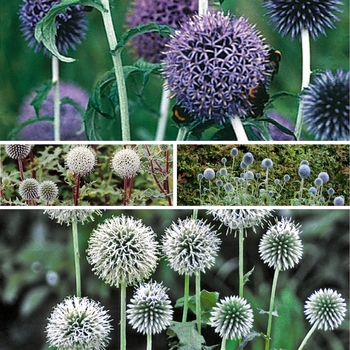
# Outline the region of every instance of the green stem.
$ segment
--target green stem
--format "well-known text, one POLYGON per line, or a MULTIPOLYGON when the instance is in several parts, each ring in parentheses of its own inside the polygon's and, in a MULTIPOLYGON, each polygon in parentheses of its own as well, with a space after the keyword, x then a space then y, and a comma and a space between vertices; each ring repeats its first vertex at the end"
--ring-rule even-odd
POLYGON ((126 350, 126 284, 121 282, 120 287, 120 293, 121 297, 120 302, 120 350, 126 350))
POLYGON ((147 333, 147 350, 152 350, 152 333, 147 333))
POLYGON ((318 323, 316 322, 309 331, 306 335, 298 349, 298 350, 302 350, 303 348, 304 347, 311 336, 316 329, 318 325, 318 323))
POLYGON ((187 322, 188 305, 189 293, 189 275, 187 274, 185 274, 184 285, 184 300, 183 315, 182 322, 187 322))
POLYGON ((278 278, 279 272, 280 271, 278 267, 275 270, 273 282, 271 292, 270 303, 269 314, 267 331, 266 335, 265 346, 265 350, 269 350, 270 344, 270 339, 272 327, 272 319, 273 315, 272 315, 274 307, 275 296, 276 292, 278 278))
POLYGON ((185 141, 187 139, 188 135, 188 128, 187 126, 183 126, 179 128, 178 133, 176 140, 177 141, 185 141))
POLYGON ((72 221, 72 230, 73 240, 74 256, 75 266, 76 286, 76 295, 77 297, 81 297, 81 280, 80 263, 79 244, 78 240, 78 236, 77 221, 72 221))
POLYGON ((59 61, 57 57, 56 56, 52 56, 52 81, 54 92, 54 140, 59 142, 60 138, 60 103, 59 82, 59 61))
POLYGON ((301 178, 301 183, 299 193, 299 199, 301 202, 302 196, 303 186, 304 182, 304 178, 301 178))
POLYGON ((120 112, 121 118, 122 140, 125 141, 130 141, 130 126, 128 106, 128 102, 125 82, 120 50, 116 50, 117 44, 117 40, 114 28, 109 4, 109 0, 101 0, 101 4, 105 7, 106 11, 101 11, 104 24, 108 42, 114 67, 117 85, 118 89, 119 101, 120 112))
POLYGON ((248 138, 245 132, 242 122, 241 118, 238 116, 236 115, 230 118, 230 119, 232 127, 236 135, 237 139, 237 141, 243 142, 248 141, 248 138))
POLYGON ((227 338, 225 337, 222 338, 221 346, 220 350, 226 350, 226 344, 227 338))
POLYGON ((244 275, 243 260, 244 262, 243 256, 244 236, 244 228, 242 227, 240 227, 239 232, 239 296, 242 297, 243 297, 244 293, 244 275))
POLYGON ((155 141, 160 141, 164 140, 167 121, 168 117, 168 113, 170 101, 170 92, 164 85, 163 88, 160 109, 160 114, 159 116, 155 141))
POLYGON ((200 275, 200 271, 196 271, 195 286, 195 290, 196 296, 195 294, 196 304, 196 313, 197 329, 199 334, 201 334, 201 290, 200 286, 201 282, 200 275))

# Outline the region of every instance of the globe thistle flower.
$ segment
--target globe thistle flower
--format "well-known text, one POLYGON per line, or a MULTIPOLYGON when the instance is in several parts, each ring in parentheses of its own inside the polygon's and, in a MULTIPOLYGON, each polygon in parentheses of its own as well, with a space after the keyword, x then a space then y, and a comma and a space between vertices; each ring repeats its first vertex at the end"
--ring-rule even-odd
POLYGON ((233 192, 234 190, 234 188, 232 184, 230 183, 226 183, 224 186, 224 190, 227 192, 233 192))
POLYGON ((216 186, 219 187, 223 186, 223 181, 219 179, 216 181, 216 186))
POLYGON ((317 189, 316 188, 312 186, 313 187, 310 187, 308 191, 312 194, 315 195, 317 193, 317 189))
POLYGON ((274 182, 274 183, 277 187, 280 183, 280 180, 279 179, 275 179, 274 182))
POLYGON ((227 158, 225 157, 224 156, 221 160, 221 163, 225 164, 227 162, 227 158))
POLYGON ((130 149, 123 149, 116 152, 112 160, 111 166, 113 170, 123 178, 131 178, 135 176, 139 170, 141 163, 140 159, 138 155, 134 150, 130 149))
POLYGON ((72 222, 77 222, 83 224, 88 223, 86 222, 94 221, 94 214, 100 216, 102 215, 102 211, 93 209, 48 209, 43 212, 48 215, 50 219, 55 220, 62 225, 63 223, 68 226, 72 224, 72 222))
POLYGON ((173 222, 171 226, 165 230, 165 234, 163 238, 162 250, 164 255, 169 262, 170 267, 181 275, 185 274, 190 276, 197 272, 202 272, 214 265, 221 240, 217 236, 217 232, 208 225, 204 221, 190 218, 190 219, 181 220, 179 219, 177 223, 173 222))
POLYGON ((33 200, 39 197, 39 184, 37 180, 32 178, 29 178, 22 181, 21 182, 19 188, 19 192, 22 198, 26 200, 33 200))
MULTIPOLYGON (((81 5, 67 6, 65 12, 61 13, 56 16, 56 27, 57 31, 56 40, 56 45, 59 51, 66 55, 69 49, 75 49, 76 45, 81 43, 81 41, 85 36, 87 28, 87 22, 85 19, 85 14, 81 5)), ((42 43, 39 44, 36 40, 34 35, 36 26, 40 20, 42 20, 52 7, 60 2, 59 0, 24 0, 19 11, 19 16, 21 23, 21 29, 24 39, 28 42, 29 46, 34 48, 35 52, 42 51, 46 54, 49 53, 42 43)))
POLYGON ((308 131, 314 135, 317 139, 324 140, 350 140, 350 123, 349 119, 350 105, 349 91, 350 81, 350 72, 338 69, 334 75, 328 68, 325 72, 314 77, 313 85, 310 83, 303 91, 301 95, 301 102, 303 114, 303 119, 308 131))
POLYGON ((327 183, 329 181, 329 177, 328 173, 324 172, 320 172, 322 173, 319 173, 318 178, 320 178, 322 180, 323 184, 327 183))
POLYGON ((260 173, 256 173, 255 176, 257 180, 260 180, 261 178, 261 174, 260 173))
POLYGON ((313 39, 315 39, 321 34, 326 35, 325 28, 335 28, 333 21, 334 22, 340 19, 334 14, 341 11, 338 6, 342 4, 342 2, 337 0, 326 0, 322 1, 314 0, 302 0, 298 1, 282 0, 270 0, 264 1, 263 5, 267 10, 266 14, 270 17, 269 22, 271 24, 275 24, 278 31, 282 36, 290 35, 292 40, 296 37, 300 37, 302 29, 307 27, 313 39))
POLYGON ((262 161, 261 165, 264 170, 269 170, 273 168, 273 161, 271 159, 267 158, 266 158, 262 161))
POLYGON ((260 256, 264 263, 267 263, 269 267, 283 271, 293 267, 298 264, 302 256, 303 250, 302 242, 299 237, 300 232, 300 225, 295 223, 289 219, 283 217, 283 218, 274 225, 270 225, 268 230, 261 239, 259 245, 259 250, 260 256))
POLYGON ((243 169, 247 169, 248 167, 248 165, 242 161, 241 160, 240 167, 243 169))
POLYGON ((78 297, 67 297, 64 301, 57 305, 53 310, 49 318, 46 328, 47 340, 51 347, 55 347, 61 350, 102 350, 106 348, 110 340, 109 335, 112 329, 110 317, 105 309, 97 302, 86 297, 82 298, 78 297))
POLYGON ((94 168, 96 164, 96 155, 89 147, 81 145, 82 146, 77 146, 71 149, 68 153, 66 157, 66 165, 67 169, 76 175, 83 176, 93 172, 94 168))
POLYGON ((321 289, 315 292, 309 297, 305 304, 304 308, 304 312, 308 321, 309 321, 311 325, 317 324, 317 329, 324 330, 324 331, 331 330, 338 328, 344 320, 346 313, 346 304, 340 293, 329 288, 327 289, 321 289))
MULTIPOLYGON (((69 103, 60 103, 60 140, 65 141, 76 140, 74 141, 86 140, 86 136, 84 131, 82 115, 76 107, 69 103)), ((22 140, 39 140, 43 141, 50 140, 54 140, 54 130, 53 123, 48 121, 40 121, 27 125, 20 130, 19 137, 22 140)), ((68 97, 84 110, 87 108, 89 97, 86 91, 74 84, 66 83, 59 83, 59 93, 61 98, 68 97)), ((36 116, 35 108, 30 104, 37 93, 32 92, 24 101, 20 109, 19 115, 17 120, 17 124, 21 124, 36 116)), ((48 116, 54 118, 54 97, 53 88, 52 88, 43 102, 38 114, 41 116, 48 116)))
POLYGON ((238 149, 236 148, 232 148, 230 152, 230 154, 232 157, 236 157, 238 154, 238 149))
POLYGON ((253 323, 253 313, 250 304, 243 298, 236 296, 230 296, 220 300, 212 310, 210 319, 209 320, 211 326, 215 328, 215 332, 220 334, 221 337, 225 339, 241 339, 251 331, 253 323))
POLYGON ((254 180, 254 173, 251 171, 247 171, 244 175, 244 179, 249 180, 254 180))
POLYGON ((317 187, 319 187, 323 185, 323 182, 321 178, 316 178, 314 181, 314 185, 317 187))
POLYGON ((310 175, 311 171, 310 167, 306 164, 301 164, 298 169, 298 175, 303 179, 308 178, 310 175))
POLYGON ((158 334, 169 326, 172 319, 173 311, 170 300, 167 294, 166 295, 167 288, 163 287, 161 283, 151 281, 147 283, 143 283, 136 289, 133 298, 129 301, 132 302, 128 305, 127 318, 132 328, 144 334, 158 334))
POLYGON ((25 144, 6 144, 5 149, 5 151, 10 158, 15 159, 22 159, 26 158, 29 154, 31 150, 31 145, 25 144))
POLYGON ((221 176, 226 176, 227 174, 227 169, 225 168, 221 168, 219 172, 221 176))
POLYGON ((268 73, 266 65, 268 50, 262 41, 260 33, 243 17, 237 18, 230 15, 225 15, 221 12, 208 12, 202 16, 194 16, 172 35, 165 52, 165 64, 164 73, 168 83, 168 87, 173 96, 182 107, 200 121, 214 120, 218 124, 222 124, 230 118, 237 115, 243 117, 249 114, 253 107, 250 101, 249 90, 257 87, 267 80, 268 73))
POLYGON ((213 169, 209 168, 208 168, 204 170, 203 175, 205 179, 209 181, 214 179, 215 177, 215 171, 213 169))
POLYGON ((256 226, 260 226, 262 227, 267 217, 271 216, 272 210, 266 209, 211 209, 206 213, 213 216, 214 220, 218 220, 227 227, 228 232, 236 231, 242 228, 252 228, 255 233, 256 231, 256 226))
POLYGON ((39 197, 43 200, 47 202, 54 200, 58 195, 58 188, 56 184, 53 181, 49 180, 44 180, 39 186, 39 197))
POLYGON ((201 173, 197 175, 197 180, 199 180, 199 181, 203 179, 204 178, 203 173, 202 175, 201 173))
POLYGON ((254 162, 254 155, 253 157, 252 153, 248 152, 245 154, 244 155, 242 161, 245 165, 249 166, 250 165, 254 162))
POLYGON ((300 165, 309 165, 309 162, 306 160, 302 160, 300 163, 300 165))
MULTIPOLYGON (((141 24, 146 24, 151 22, 155 22, 160 25, 166 25, 176 29, 180 29, 180 24, 186 21, 190 16, 195 14, 198 5, 195 2, 187 0, 178 0, 174 2, 170 2, 166 0, 135 0, 132 9, 128 11, 126 18, 126 22, 131 29, 141 24)), ((160 62, 164 57, 163 50, 164 52, 165 45, 170 39, 166 37, 162 37, 159 33, 153 32, 141 34, 135 37, 131 40, 131 45, 134 52, 137 56, 142 57, 147 61, 152 62, 160 62)))
POLYGON ((132 217, 127 217, 123 215, 117 217, 113 217, 106 220, 95 229, 93 231, 88 242, 87 255, 88 262, 93 266, 92 269, 96 275, 109 285, 119 287, 120 284, 130 285, 134 285, 150 277, 157 265, 158 255, 158 244, 155 239, 156 235, 152 229, 144 225, 141 220, 137 220, 132 217))
POLYGON ((345 202, 344 196, 340 195, 342 196, 336 196, 338 197, 334 198, 333 202, 334 206, 344 206, 345 202))
POLYGON ((289 174, 285 174, 283 177, 283 180, 286 182, 290 181, 290 175, 289 174))
POLYGON ((329 188, 327 191, 327 194, 331 196, 335 193, 335 192, 333 188, 329 188))

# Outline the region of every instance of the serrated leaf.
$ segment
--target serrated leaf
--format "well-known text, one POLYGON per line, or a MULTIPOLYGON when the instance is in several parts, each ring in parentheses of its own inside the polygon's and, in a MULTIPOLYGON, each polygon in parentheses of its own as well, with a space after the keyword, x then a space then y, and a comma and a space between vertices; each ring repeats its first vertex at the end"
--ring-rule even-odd
POLYGON ((69 97, 66 96, 61 99, 61 105, 68 104, 72 105, 78 112, 82 117, 85 113, 85 109, 78 103, 74 100, 69 97))
POLYGON ((37 117, 39 117, 43 102, 46 100, 47 96, 51 89, 53 85, 52 80, 49 80, 44 83, 36 90, 35 89, 36 94, 30 104, 31 105, 34 107, 36 114, 37 117))
POLYGON ((244 284, 249 281, 249 278, 252 274, 254 272, 255 266, 243 276, 243 282, 244 284))

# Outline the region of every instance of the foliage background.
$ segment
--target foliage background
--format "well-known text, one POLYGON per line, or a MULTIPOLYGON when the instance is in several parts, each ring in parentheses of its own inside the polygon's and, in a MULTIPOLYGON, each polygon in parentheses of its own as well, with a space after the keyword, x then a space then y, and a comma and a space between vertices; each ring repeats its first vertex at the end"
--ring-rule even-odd
MULTIPOLYGON (((71 228, 51 220, 40 210, 22 210, 0 210, 0 350, 46 350, 44 330, 47 318, 52 308, 66 296, 73 294, 75 289, 73 251, 71 239, 71 228), (59 280, 55 285, 49 285, 45 279, 48 271, 57 273, 59 280)), ((349 303, 349 210, 340 209, 332 210, 277 210, 273 216, 291 216, 296 222, 301 224, 301 237, 304 247, 303 258, 296 268, 280 273, 276 297, 276 308, 280 317, 274 318, 272 348, 293 350, 297 348, 309 328, 308 324, 303 315, 303 305, 309 295, 320 288, 335 288, 349 303)), ((249 230, 245 243, 244 272, 250 271, 255 265, 255 270, 245 288, 245 296, 252 305, 254 312, 254 330, 266 332, 267 315, 259 314, 257 308, 268 310, 269 296, 274 272, 259 259, 258 248, 259 241, 268 226, 264 229, 258 228, 256 234, 249 230)), ((119 290, 107 286, 91 272, 91 267, 85 259, 85 251, 90 233, 100 222, 113 215, 120 215, 121 211, 107 210, 93 222, 78 227, 82 269, 82 294, 100 301, 110 312, 113 322, 112 340, 107 349, 118 349, 119 339, 119 290)), ((220 228, 222 245, 214 267, 202 275, 202 289, 220 292, 220 298, 238 293, 238 243, 232 234, 226 235, 226 228, 220 228)), ((333 332, 316 331, 305 349, 320 350, 347 350, 349 346, 349 311, 345 320, 340 328, 333 332)), ((150 225, 160 238, 166 227, 179 217, 184 218, 193 214, 190 210, 130 210, 123 210, 124 215, 130 215, 143 220, 146 225, 150 225)), ((169 295, 174 305, 176 300, 183 295, 183 278, 171 271, 163 259, 152 278, 169 287, 169 295)), ((128 326, 127 331, 127 349, 136 350, 147 348, 145 336, 139 335, 128 326)), ((154 337, 154 350, 167 350, 166 335, 163 333, 154 337)), ((203 330, 208 345, 218 344, 220 340, 209 326, 203 330)), ((255 341, 244 349, 251 350, 263 350, 263 343, 255 341)), ((206 211, 200 209, 199 217, 211 221, 211 217, 206 215, 206 211)), ((180 321, 182 309, 175 309, 175 320, 180 321)), ((131 298, 134 289, 129 287, 127 291, 127 301, 131 298)), ((194 284, 191 278, 190 293, 194 293, 194 284)), ((190 311, 189 319, 195 318, 190 311)))
MULTIPOLYGON (((300 178, 298 174, 298 168, 301 160, 308 160, 310 164, 311 174, 309 178, 305 180, 304 185, 307 189, 312 186, 314 180, 320 172, 324 171, 329 174, 330 180, 325 186, 325 188, 333 187, 335 191, 335 196, 344 195, 345 199, 345 204, 349 205, 350 175, 350 166, 349 159, 350 149, 349 145, 299 144, 287 145, 283 144, 269 145, 262 144, 252 145, 213 145, 188 145, 178 145, 177 158, 177 191, 178 205, 200 205, 199 190, 199 183, 196 176, 210 166, 215 172, 224 166, 221 162, 222 157, 227 157, 227 168, 231 167, 232 161, 230 151, 234 146, 240 151, 235 161, 234 170, 234 176, 239 176, 242 171, 239 165, 245 152, 251 152, 255 158, 254 163, 248 168, 255 173, 260 172, 265 179, 265 173, 261 166, 261 161, 265 158, 271 158, 274 164, 269 173, 269 185, 276 179, 282 180, 284 174, 290 174, 291 180, 286 184, 282 193, 282 198, 277 205, 290 205, 290 199, 294 198, 294 193, 300 189, 300 178)), ((202 187, 207 186, 208 180, 202 179, 202 187)), ((213 182, 212 190, 216 188, 213 182)))
MULTIPOLYGON (((35 53, 28 47, 21 34, 18 12, 22 0, 1 1, 0 22, 0 48, 0 140, 9 140, 9 134, 15 126, 20 106, 23 100, 33 89, 37 88, 51 77, 51 60, 40 53, 35 53)), ((275 78, 270 91, 270 95, 282 90, 297 94, 300 90, 301 78, 301 50, 299 40, 291 41, 288 37, 282 38, 267 23, 268 19, 264 14, 264 10, 261 5, 262 0, 244 0, 238 1, 226 0, 223 5, 223 9, 230 11, 238 16, 243 15, 249 18, 250 22, 257 24, 257 29, 261 31, 267 42, 282 52, 282 60, 279 73, 275 78)), ((89 26, 87 37, 75 52, 70 53, 79 61, 74 63, 61 63, 61 81, 74 82, 83 87, 91 94, 97 82, 105 72, 111 69, 112 65, 100 14, 95 10, 87 15, 89 26)), ((343 12, 339 14, 340 22, 336 22, 336 30, 327 30, 327 37, 322 36, 315 42, 311 41, 311 49, 312 69, 324 69, 329 68, 334 71, 339 68, 349 70, 349 0, 344 0, 343 12)), ((162 81, 156 76, 152 76, 143 93, 143 98, 138 98, 139 88, 136 81, 129 81, 129 103, 132 108, 131 119, 132 140, 154 140, 161 92, 162 81)), ((125 31, 125 16, 127 9, 131 4, 130 0, 112 1, 115 27, 118 37, 125 31)), ((294 121, 297 113, 297 98, 286 97, 277 101, 274 106, 281 114, 289 117, 294 121)), ((105 139, 120 140, 120 129, 119 122, 101 119, 101 126, 105 139)), ((177 133, 177 127, 171 119, 169 110, 169 120, 166 135, 166 140, 174 140, 177 133)), ((123 64, 132 64, 137 58, 130 56, 130 50, 123 50, 123 64)), ((203 139, 207 139, 212 134, 213 129, 203 134, 203 139)), ((303 138, 308 139, 306 133, 303 138)))

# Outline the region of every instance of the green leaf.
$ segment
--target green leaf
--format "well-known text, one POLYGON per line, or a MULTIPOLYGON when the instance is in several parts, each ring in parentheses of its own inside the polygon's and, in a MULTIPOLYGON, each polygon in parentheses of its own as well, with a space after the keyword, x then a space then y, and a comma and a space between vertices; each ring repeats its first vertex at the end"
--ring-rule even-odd
POLYGON ((82 117, 85 113, 85 109, 78 103, 74 100, 69 97, 66 96, 61 99, 61 105, 68 104, 72 105, 78 112, 82 117))
POLYGON ((47 96, 53 85, 52 80, 49 80, 44 83, 35 91, 36 93, 35 97, 33 99, 30 104, 31 105, 34 107, 36 114, 36 116, 40 117, 39 116, 40 110, 42 107, 43 102, 46 100, 47 96))
POLYGON ((252 341, 255 337, 261 337, 262 335, 262 333, 259 333, 253 330, 252 331, 247 334, 247 335, 243 337, 242 343, 239 345, 239 349, 243 349, 248 343, 248 342, 252 341))
POLYGON ((245 285, 247 281, 248 283, 249 279, 249 278, 252 274, 254 272, 255 266, 243 276, 243 282, 245 285))

